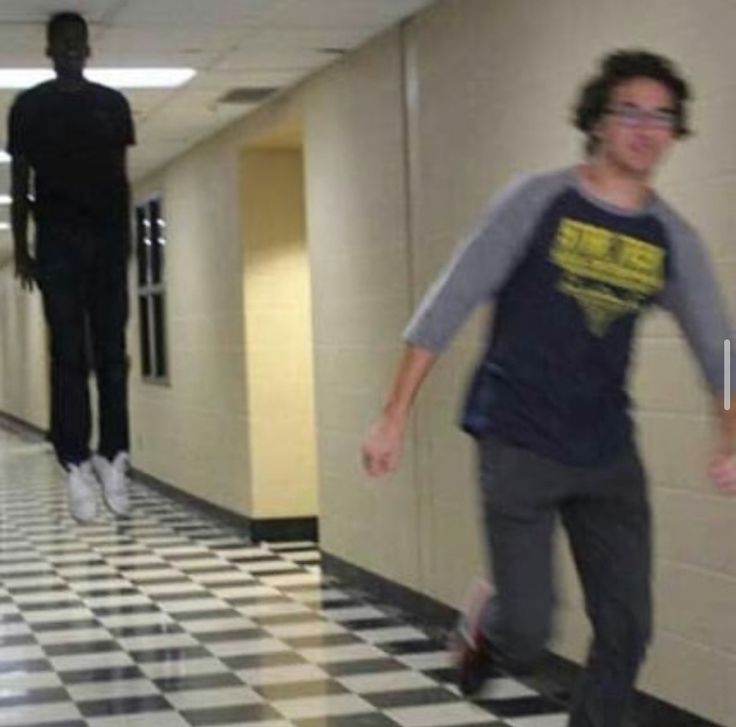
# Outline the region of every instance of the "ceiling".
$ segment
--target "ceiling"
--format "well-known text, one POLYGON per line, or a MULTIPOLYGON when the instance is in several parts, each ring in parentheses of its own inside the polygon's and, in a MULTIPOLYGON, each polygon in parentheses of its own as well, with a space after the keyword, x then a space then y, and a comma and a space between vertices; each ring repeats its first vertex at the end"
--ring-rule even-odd
MULTIPOLYGON (((217 103, 229 89, 244 87, 267 87, 286 88, 335 60, 342 52, 356 47, 434 0, 0 0, 0 67, 45 67, 45 21, 54 12, 71 9, 82 13, 90 24, 92 52, 91 66, 187 66, 198 71, 194 79, 178 89, 123 90, 133 109, 139 143, 130 153, 130 172, 133 180, 157 168, 195 144, 255 108, 255 104, 243 105, 217 103)), ((16 92, 0 90, 0 113, 2 117, 0 140, 5 146, 5 118, 16 92)), ((10 234, 0 232, 0 261, 10 253, 10 234)), ((0 168, 0 194, 8 194, 8 165, 0 168)), ((7 220, 9 210, 0 208, 0 221, 7 220)))

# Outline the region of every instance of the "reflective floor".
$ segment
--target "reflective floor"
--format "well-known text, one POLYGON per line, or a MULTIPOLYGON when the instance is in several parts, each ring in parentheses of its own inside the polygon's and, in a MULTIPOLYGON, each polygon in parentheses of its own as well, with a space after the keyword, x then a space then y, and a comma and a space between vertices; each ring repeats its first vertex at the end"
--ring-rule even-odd
POLYGON ((391 609, 347 590, 321 574, 319 553, 312 543, 252 544, 228 528, 139 484, 133 484, 134 515, 117 521, 105 512, 94 525, 78 526, 67 515, 60 472, 46 446, 0 429, 0 725, 74 727, 247 725, 257 723, 257 727, 344 727, 436 727, 470 725, 502 727, 563 727, 566 720, 559 707, 511 678, 492 679, 476 703, 459 698, 444 648, 391 609))

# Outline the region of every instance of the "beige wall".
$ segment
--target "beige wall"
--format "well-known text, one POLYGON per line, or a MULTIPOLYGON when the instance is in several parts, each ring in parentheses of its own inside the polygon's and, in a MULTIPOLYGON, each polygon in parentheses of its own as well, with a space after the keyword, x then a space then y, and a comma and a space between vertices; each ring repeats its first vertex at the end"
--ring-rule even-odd
POLYGON ((22 290, 14 275, 13 262, 7 262, 0 270, 0 411, 11 414, 46 431, 49 425, 48 404, 48 359, 47 342, 40 295, 37 290, 30 294, 22 290))
POLYGON ((135 188, 136 200, 159 193, 163 196, 167 243, 165 269, 170 381, 166 386, 145 383, 141 379, 137 305, 133 305, 130 331, 132 446, 133 462, 138 468, 220 506, 246 514, 250 512, 248 429, 247 425, 243 337, 242 258, 238 212, 239 163, 236 150, 215 141, 200 146, 160 174, 135 188))
MULTIPOLYGON (((699 135, 678 149, 661 177, 662 190, 704 234, 733 309, 736 266, 732 243, 736 154, 730 131, 736 107, 736 87, 729 75, 735 59, 736 4, 722 0, 493 0, 442 0, 401 31, 392 30, 280 100, 192 151, 137 188, 137 194, 163 190, 169 227, 169 338, 172 368, 170 388, 141 385, 134 345, 132 383, 136 465, 214 502, 244 513, 252 512, 250 427, 244 325, 239 162, 242 149, 295 114, 303 114, 308 234, 314 316, 314 348, 321 524, 325 550, 451 604, 458 604, 469 580, 484 567, 471 445, 455 428, 459 396, 479 339, 481 317, 470 323, 440 362, 421 397, 402 470, 384 483, 368 482, 359 469, 358 445, 378 409, 401 349, 399 335, 415 303, 494 193, 516 172, 567 164, 577 157, 581 141, 566 122, 577 85, 591 71, 594 60, 611 48, 639 44, 674 55, 688 71, 698 92, 694 122, 699 135)), ((657 314, 644 324, 634 378, 645 457, 650 467, 656 523, 656 637, 641 684, 659 696, 727 725, 736 713, 736 634, 733 612, 736 601, 736 501, 716 497, 704 474, 709 432, 705 395, 677 329, 657 314)), ((579 659, 587 637, 579 594, 562 544, 560 629, 555 642, 558 651, 579 659)), ((3 344, 36 329, 30 313, 17 311, 3 320, 3 344)), ((35 411, 29 390, 12 398, 6 386, 3 400, 17 414, 35 411)), ((21 372, 23 358, 3 356, 3 371, 21 372)))
POLYGON ((300 150, 249 150, 242 155, 241 180, 243 221, 246 364, 250 427, 252 516, 261 518, 317 515, 317 476, 310 280, 306 242, 303 171, 303 158, 300 150))
POLYGON ((393 31, 320 77, 305 96, 305 141, 309 252, 312 266, 320 475, 320 526, 325 550, 416 589, 427 588, 421 572, 419 542, 419 493, 414 483, 412 441, 407 452, 406 465, 389 483, 370 483, 361 475, 358 451, 364 433, 374 416, 401 350, 399 336, 411 308, 406 210, 406 175, 404 150, 401 61, 398 31, 393 31))

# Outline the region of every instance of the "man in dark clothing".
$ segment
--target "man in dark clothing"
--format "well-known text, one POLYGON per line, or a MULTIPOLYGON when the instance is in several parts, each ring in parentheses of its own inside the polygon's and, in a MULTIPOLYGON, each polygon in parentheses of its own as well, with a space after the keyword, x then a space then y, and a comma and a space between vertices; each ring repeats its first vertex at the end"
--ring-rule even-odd
POLYGON ((495 310, 485 351, 472 378, 462 420, 463 428, 478 440, 485 526, 494 573, 492 597, 471 606, 458 634, 459 685, 466 696, 479 692, 491 660, 512 670, 528 669, 538 659, 549 637, 554 596, 551 559, 553 526, 558 515, 568 535, 594 634, 588 661, 571 706, 570 727, 621 727, 651 632, 651 518, 645 478, 629 410, 627 377, 637 318, 654 303, 674 314, 684 331, 715 400, 720 429, 711 476, 722 493, 735 493, 736 400, 724 406, 723 350, 732 329, 697 233, 650 187, 655 171, 676 139, 688 134, 686 118, 687 87, 667 59, 646 52, 624 51, 610 55, 583 91, 576 112, 576 126, 587 135, 587 159, 573 167, 525 177, 506 189, 421 303, 405 333, 406 351, 381 418, 366 438, 362 454, 366 471, 377 477, 398 467, 411 404, 438 356, 476 305, 493 302, 495 310))
POLYGON ((130 245, 129 216, 129 188, 126 171, 126 147, 134 143, 134 130, 129 104, 120 92, 85 80, 83 71, 90 52, 86 20, 74 13, 59 13, 47 25, 47 54, 53 62, 56 78, 17 95, 9 115, 8 151, 12 158, 12 224, 15 247, 15 269, 22 286, 30 291, 37 282, 41 292, 51 340, 51 439, 60 463, 66 469, 69 505, 73 516, 84 523, 94 519, 97 513, 96 480, 100 480, 105 501, 115 515, 128 513, 127 475, 129 446, 125 330, 128 315, 127 264, 130 245), (99 398, 99 447, 96 456, 90 453, 91 411, 88 386, 90 348, 96 376, 99 398), (35 259, 28 250, 28 222, 32 211, 36 232, 35 259))

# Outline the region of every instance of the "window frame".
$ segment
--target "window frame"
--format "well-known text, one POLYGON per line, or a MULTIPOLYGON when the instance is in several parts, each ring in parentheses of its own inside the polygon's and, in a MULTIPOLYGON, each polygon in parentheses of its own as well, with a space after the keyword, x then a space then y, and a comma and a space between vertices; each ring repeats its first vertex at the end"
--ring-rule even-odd
POLYGON ((136 298, 139 335, 141 379, 143 383, 160 386, 171 386, 170 371, 170 350, 168 338, 167 294, 166 289, 166 257, 165 252, 167 241, 163 194, 156 192, 136 201, 134 208, 135 265, 136 298), (142 235, 140 216, 142 213, 144 222, 148 221, 149 229, 156 229, 158 233, 156 240, 147 245, 145 231, 142 235), (146 255, 145 260, 140 259, 144 248, 155 249, 157 244, 159 252, 163 252, 158 261, 158 279, 154 280, 154 257, 151 251, 146 255), (152 223, 155 210, 163 224, 154 226, 152 223), (160 301, 160 314, 156 315, 156 301, 160 301))

